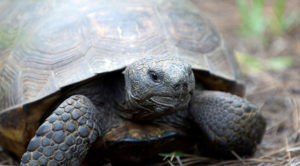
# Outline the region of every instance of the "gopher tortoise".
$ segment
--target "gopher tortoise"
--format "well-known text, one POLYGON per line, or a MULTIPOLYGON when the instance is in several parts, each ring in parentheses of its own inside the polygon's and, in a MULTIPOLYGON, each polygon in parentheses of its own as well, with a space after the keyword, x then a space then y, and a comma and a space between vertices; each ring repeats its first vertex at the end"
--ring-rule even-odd
POLYGON ((196 145, 203 155, 230 157, 233 151, 242 156, 253 154, 264 133, 266 124, 264 119, 255 106, 243 98, 245 88, 239 77, 239 69, 232 52, 210 22, 202 16, 198 8, 183 0, 104 0, 28 1, 22 0, 18 1, 4 0, 0 3, 0 29, 2 36, 0 50, 0 146, 19 157, 22 165, 79 165, 84 162, 103 163, 122 163, 127 162, 140 163, 156 157, 161 152, 192 150, 196 145))

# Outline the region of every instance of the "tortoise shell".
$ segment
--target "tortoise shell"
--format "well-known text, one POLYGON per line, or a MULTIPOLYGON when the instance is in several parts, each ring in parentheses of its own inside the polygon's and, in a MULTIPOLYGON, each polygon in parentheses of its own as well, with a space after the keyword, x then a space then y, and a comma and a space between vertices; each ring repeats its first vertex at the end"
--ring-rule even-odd
POLYGON ((24 145, 34 133, 46 111, 59 97, 65 93, 64 89, 74 86, 97 75, 123 69, 129 64, 140 58, 151 56, 171 55, 179 57, 193 66, 196 79, 201 81, 206 88, 232 92, 243 96, 244 88, 239 79, 239 70, 233 54, 217 31, 207 19, 203 17, 198 8, 184 0, 150 0, 146 1, 134 0, 104 0, 96 1, 92 0, 42 1, 30 1, 22 0, 18 1, 2 0, 0 4, 0 92, 0 138, 4 138, 2 143, 14 141, 16 145, 8 147, 17 153, 21 153, 17 148, 20 144, 24 145))

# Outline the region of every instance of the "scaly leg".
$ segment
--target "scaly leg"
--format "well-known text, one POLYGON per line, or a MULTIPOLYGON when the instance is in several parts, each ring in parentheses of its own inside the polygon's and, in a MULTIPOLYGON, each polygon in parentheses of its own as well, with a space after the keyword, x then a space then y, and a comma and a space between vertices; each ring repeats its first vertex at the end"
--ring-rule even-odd
POLYGON ((80 95, 74 95, 64 101, 45 121, 38 129, 35 136, 33 137, 28 145, 27 150, 23 155, 20 165, 36 166, 41 165, 47 165, 52 166, 56 165, 77 166, 82 162, 90 146, 101 134, 99 121, 96 117, 97 111, 95 107, 89 99, 80 95))
POLYGON ((196 126, 196 130, 194 130, 199 139, 199 149, 204 149, 214 155, 232 156, 231 150, 240 155, 251 155, 255 150, 257 145, 261 140, 265 131, 266 123, 263 117, 257 112, 257 108, 246 100, 237 96, 228 93, 213 91, 197 91, 191 103, 189 111, 189 116, 196 126), (196 133, 198 129, 200 133, 196 133))

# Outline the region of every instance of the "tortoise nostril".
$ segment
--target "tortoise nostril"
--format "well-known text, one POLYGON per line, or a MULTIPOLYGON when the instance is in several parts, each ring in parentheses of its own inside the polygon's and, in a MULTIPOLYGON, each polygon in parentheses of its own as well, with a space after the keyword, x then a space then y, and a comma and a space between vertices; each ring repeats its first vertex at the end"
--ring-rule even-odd
POLYGON ((183 90, 187 90, 188 89, 188 85, 185 81, 184 83, 178 83, 173 86, 174 90, 176 91, 183 90))
POLYGON ((181 83, 178 83, 173 86, 173 87, 175 91, 178 91, 179 90, 181 85, 179 84, 181 83))
POLYGON ((183 90, 187 90, 188 88, 188 84, 187 83, 183 83, 183 90))

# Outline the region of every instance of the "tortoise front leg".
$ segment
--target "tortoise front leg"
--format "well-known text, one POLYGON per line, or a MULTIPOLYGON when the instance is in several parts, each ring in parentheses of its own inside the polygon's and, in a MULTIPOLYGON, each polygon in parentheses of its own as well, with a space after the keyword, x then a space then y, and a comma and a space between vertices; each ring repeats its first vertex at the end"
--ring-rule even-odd
POLYGON ((191 102, 189 110, 189 116, 196 125, 200 132, 195 131, 199 137, 199 148, 209 152, 215 155, 229 156, 232 157, 231 151, 233 151, 240 155, 251 155, 255 150, 257 145, 261 140, 265 131, 266 124, 264 119, 258 112, 256 107, 244 99, 228 93, 213 91, 197 91, 191 102))
POLYGON ((27 150, 23 155, 20 165, 48 165, 52 166, 56 165, 77 166, 82 162, 90 146, 101 134, 99 121, 96 117, 97 111, 95 107, 89 99, 80 95, 73 95, 62 103, 45 121, 38 129, 35 136, 33 137, 28 145, 27 150))

